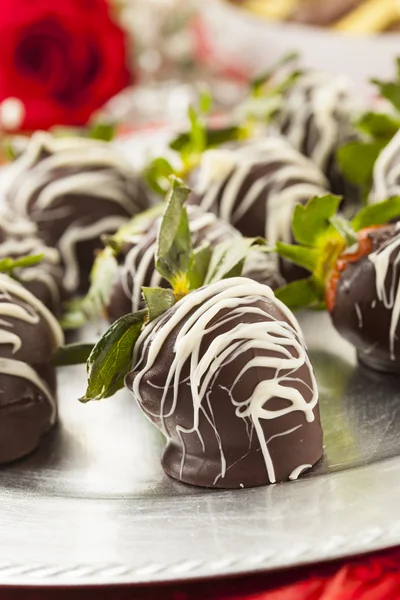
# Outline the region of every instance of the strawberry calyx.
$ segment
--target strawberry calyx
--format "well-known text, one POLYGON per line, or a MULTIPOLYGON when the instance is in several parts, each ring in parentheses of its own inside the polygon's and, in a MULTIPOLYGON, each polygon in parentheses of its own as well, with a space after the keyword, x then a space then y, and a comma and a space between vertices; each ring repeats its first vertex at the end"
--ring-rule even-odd
POLYGON ((372 249, 371 231, 400 219, 400 196, 364 207, 350 222, 339 213, 341 198, 329 194, 325 196, 312 198, 306 205, 296 205, 292 220, 292 231, 296 244, 277 243, 275 249, 280 257, 308 270, 310 275, 304 279, 291 282, 276 291, 276 296, 293 310, 309 307, 325 307, 330 311, 334 310, 338 283, 341 275, 350 263, 355 263, 363 256, 368 255, 372 249))
POLYGON ((338 283, 342 274, 347 268, 349 264, 357 263, 361 258, 370 254, 372 250, 372 241, 370 235, 371 232, 377 229, 384 227, 384 225, 375 225, 361 230, 357 232, 357 237, 358 239, 356 248, 352 251, 349 249, 340 254, 336 261, 334 268, 326 282, 325 287, 325 303, 328 311, 332 312, 335 307, 338 283))

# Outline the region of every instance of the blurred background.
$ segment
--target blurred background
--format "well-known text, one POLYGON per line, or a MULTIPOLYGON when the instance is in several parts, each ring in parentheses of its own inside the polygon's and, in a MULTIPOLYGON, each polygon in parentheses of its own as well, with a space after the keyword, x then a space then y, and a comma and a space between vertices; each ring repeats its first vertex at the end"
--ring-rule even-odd
POLYGON ((393 76, 393 57, 399 53, 400 0, 230 0, 60 0, 56 3, 43 0, 0 0, 0 125, 3 131, 29 131, 57 126, 82 126, 100 115, 124 129, 178 123, 184 118, 188 105, 203 86, 212 88, 217 110, 227 108, 237 103, 245 93, 248 80, 266 68, 284 53, 295 49, 300 53, 302 65, 345 74, 369 95, 368 79, 374 77, 387 78, 393 76))

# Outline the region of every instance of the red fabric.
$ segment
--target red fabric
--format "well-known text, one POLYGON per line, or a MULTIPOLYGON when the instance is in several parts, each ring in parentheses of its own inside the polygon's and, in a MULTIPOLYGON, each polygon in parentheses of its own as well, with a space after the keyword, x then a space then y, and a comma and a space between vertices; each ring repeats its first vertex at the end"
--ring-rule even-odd
POLYGON ((128 85, 132 78, 126 65, 126 40, 123 32, 112 19, 108 3, 104 0, 0 0, 0 102, 8 98, 17 98, 22 101, 26 112, 23 128, 31 130, 48 128, 54 125, 81 125, 110 98, 128 85))
POLYGON ((400 598, 400 548, 370 556, 324 565, 263 575, 201 582, 174 584, 163 586, 141 586, 133 588, 129 586, 107 588, 63 590, 41 589, 29 589, 25 590, 0 588, 0 600, 226 600, 395 600, 400 598))

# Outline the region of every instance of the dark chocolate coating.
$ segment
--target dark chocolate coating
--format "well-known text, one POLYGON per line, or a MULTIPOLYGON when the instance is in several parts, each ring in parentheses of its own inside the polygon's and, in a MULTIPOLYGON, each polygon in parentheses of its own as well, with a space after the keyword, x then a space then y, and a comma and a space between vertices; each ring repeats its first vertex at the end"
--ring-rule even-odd
MULTIPOLYGON (((38 446, 43 435, 52 427, 51 418, 51 410, 48 402, 41 391, 30 382, 24 379, 7 375, 1 373, 0 416, 0 463, 4 464, 21 458, 33 452, 38 446)), ((53 367, 41 368, 41 375, 55 396, 56 393, 55 371, 53 367)))
MULTIPOLYGON (((40 442, 41 438, 55 423, 54 409, 46 394, 30 379, 19 374, 25 372, 24 364, 29 366, 48 389, 54 403, 56 396, 56 376, 55 369, 51 364, 51 359, 56 347, 54 333, 45 318, 37 312, 34 305, 14 295, 4 285, 5 280, 3 275, 0 284, 0 318, 8 324, 1 327, 19 338, 21 343, 20 348, 14 348, 11 343, 4 342, 0 343, 0 464, 18 459, 34 451, 40 442), (12 304, 22 308, 38 320, 32 323, 21 318, 1 314, 1 303, 12 304), (15 365, 15 373, 8 372, 9 364, 15 365)), ((19 285, 15 281, 12 285, 19 285)))
MULTIPOLYGON (((266 365, 269 359, 280 354, 259 348, 246 350, 222 367, 207 389, 207 401, 204 397, 199 421, 198 432, 180 434, 178 427, 192 429, 194 424, 194 403, 188 379, 190 375, 190 356, 184 364, 180 375, 176 407, 172 409, 174 386, 170 381, 164 407, 161 407, 162 396, 175 354, 174 346, 179 332, 196 309, 191 309, 187 314, 169 334, 152 364, 144 373, 139 384, 139 406, 156 426, 161 429, 164 421, 167 438, 167 444, 162 459, 162 466, 167 474, 186 483, 204 487, 233 488, 260 486, 270 482, 258 435, 251 424, 236 414, 238 407, 234 405, 228 392, 243 367, 256 357, 267 357, 266 365), (226 461, 226 476, 221 476, 221 447, 226 461), (183 457, 182 439, 184 440, 185 453, 183 457), (158 417, 163 410, 164 419, 158 417)), ((307 423, 304 412, 295 410, 277 418, 260 419, 262 434, 267 443, 270 456, 274 466, 276 482, 286 481, 299 465, 314 465, 323 454, 322 434, 317 403, 314 409, 314 420, 307 423), (283 434, 297 427, 290 435, 283 434)), ((274 300, 256 297, 250 303, 247 297, 237 305, 262 309, 268 316, 247 312, 236 316, 230 321, 216 325, 220 320, 231 314, 230 309, 224 308, 209 322, 209 326, 218 325, 211 331, 207 331, 201 340, 199 356, 195 359, 200 361, 213 341, 241 325, 275 320, 289 322, 274 300)), ((251 367, 244 373, 234 387, 235 401, 239 403, 250 397, 258 383, 277 378, 277 369, 262 365, 251 367)), ((304 363, 290 374, 297 381, 285 383, 299 391, 307 403, 311 401, 313 384, 308 364, 304 363)), ((149 346, 143 351, 143 345, 138 348, 136 364, 126 378, 126 386, 132 390, 133 384, 148 356, 155 338, 154 333, 149 333, 149 346)), ((268 409, 276 411, 288 407, 289 401, 280 397, 273 397, 268 400, 268 409)), ((173 307, 162 318, 160 322, 162 328, 174 315, 177 307, 173 307)), ((290 372, 279 371, 282 377, 290 372)), ((290 346, 291 356, 296 355, 290 346)))
MULTIPOLYGON (((46 306, 55 315, 60 319, 62 312, 62 307, 63 301, 67 299, 68 295, 62 285, 62 269, 58 276, 59 290, 59 300, 54 299, 47 286, 42 281, 38 280, 27 281, 23 279, 24 274, 21 274, 21 278, 19 280, 24 286, 28 290, 46 306)), ((44 265, 40 268, 45 272, 48 271, 44 265)))
MULTIPOLYGON (((393 307, 385 307, 384 303, 378 298, 376 279, 376 268, 367 255, 355 263, 349 263, 346 268, 341 274, 337 288, 335 305, 331 315, 334 326, 345 339, 355 346, 360 362, 371 368, 379 371, 400 373, 400 325, 397 323, 394 340, 394 357, 391 356, 390 343, 390 330, 393 313, 393 307)), ((388 242, 396 237, 395 226, 391 225, 371 232, 369 236, 371 240, 373 252, 383 248, 388 242)), ((398 246, 391 254, 384 288, 389 292, 389 286, 393 280, 395 292, 400 284, 400 273, 394 265, 400 250, 398 246)))

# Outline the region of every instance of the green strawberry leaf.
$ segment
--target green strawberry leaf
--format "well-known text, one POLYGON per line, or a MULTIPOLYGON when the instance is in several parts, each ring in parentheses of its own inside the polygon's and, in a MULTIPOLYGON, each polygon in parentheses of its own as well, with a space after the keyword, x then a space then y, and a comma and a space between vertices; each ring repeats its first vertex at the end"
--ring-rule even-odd
POLYGON ((318 249, 304 246, 286 244, 278 241, 276 245, 276 250, 279 256, 288 260, 293 263, 298 265, 312 272, 315 270, 318 262, 318 249))
POLYGON ((297 204, 294 211, 292 222, 292 229, 294 237, 298 243, 310 246, 315 246, 319 237, 327 231, 331 227, 330 220, 337 213, 341 200, 340 196, 329 195, 313 198, 305 205, 297 204))
MULTIPOLYGON (((237 140, 239 138, 241 130, 237 125, 230 126, 219 128, 206 128, 205 133, 206 134, 205 149, 212 148, 228 142, 237 140)), ((174 150, 180 152, 190 143, 190 136, 188 132, 185 132, 180 134, 170 142, 169 147, 174 150)))
POLYGON ((87 389, 84 397, 79 400, 86 402, 92 400, 99 400, 113 395, 123 387, 125 376, 131 368, 133 349, 141 331, 147 315, 147 310, 142 310, 136 313, 125 315, 112 324, 90 353, 87 363, 88 381, 87 389))
POLYGON ((341 236, 345 240, 346 247, 350 247, 358 242, 358 238, 356 233, 351 224, 348 220, 338 214, 330 218, 330 223, 334 228, 341 236))
POLYGON ((200 94, 198 105, 198 109, 191 105, 188 110, 189 129, 179 134, 170 141, 169 147, 173 150, 179 153, 183 165, 181 173, 182 176, 193 169, 198 164, 202 154, 206 149, 218 146, 226 142, 239 139, 241 136, 241 127, 236 124, 220 128, 212 128, 207 126, 207 117, 212 108, 212 96, 206 91, 200 94))
POLYGON ((173 291, 170 289, 166 289, 158 287, 154 288, 146 287, 142 287, 142 291, 148 313, 148 321, 151 321, 157 318, 174 305, 176 301, 173 291))
POLYGON ((96 121, 90 128, 88 134, 89 138, 103 141, 108 142, 112 141, 114 139, 116 132, 116 127, 115 123, 108 122, 104 121, 96 121))
POLYGON ((304 72, 301 70, 295 70, 282 79, 276 86, 272 87, 267 91, 266 96, 273 97, 273 96, 278 97, 282 97, 298 80, 302 76, 304 72))
POLYGON ((292 310, 297 310, 309 307, 318 307, 321 302, 321 295, 312 277, 292 282, 278 289, 274 292, 276 297, 292 310))
POLYGON ((66 366, 86 363, 93 349, 95 344, 83 343, 74 343, 59 347, 52 356, 52 365, 57 366, 66 366))
POLYGON ((365 190, 369 189, 371 184, 374 165, 381 151, 390 140, 384 139, 369 141, 353 141, 346 144, 339 148, 337 155, 338 161, 342 172, 349 181, 355 185, 363 186, 365 190))
MULTIPOLYGON (((312 277, 307 284, 299 284, 298 293, 317 293, 320 301, 322 301, 325 284, 330 275, 339 255, 346 248, 346 244, 353 245, 357 238, 350 223, 340 216, 335 215, 339 206, 340 198, 332 195, 317 197, 310 200, 307 205, 297 205, 294 212, 292 224, 293 234, 301 245, 292 245, 278 242, 276 246, 277 253, 282 257, 312 272, 312 277)), ((288 287, 288 292, 292 290, 297 291, 296 287, 288 287)), ((306 304, 302 295, 300 305, 306 304)))
POLYGON ((389 141, 396 134, 400 127, 400 120, 389 113, 382 113, 368 112, 364 114, 356 121, 355 126, 363 133, 368 135, 372 138, 383 138, 389 141))
POLYGON ((352 221, 352 228, 356 231, 376 225, 380 225, 388 223, 391 221, 400 217, 400 196, 397 196, 378 203, 372 204, 361 209, 352 221))
POLYGON ((150 189, 160 195, 165 196, 169 189, 170 185, 170 176, 176 174, 176 171, 167 159, 161 157, 157 157, 148 164, 146 166, 142 172, 143 177, 150 189))
POLYGON ((189 137, 190 141, 191 151, 197 153, 201 154, 206 147, 206 126, 205 121, 202 114, 196 110, 193 106, 189 106, 188 111, 188 116, 190 124, 189 137))
POLYGON ((190 133, 187 131, 180 133, 170 141, 169 146, 169 148, 177 152, 182 152, 185 147, 190 143, 190 133))
POLYGON ((200 288, 204 283, 210 263, 212 255, 212 247, 208 242, 204 242, 198 247, 193 250, 188 274, 189 286, 191 290, 200 288))
POLYGON ((209 89, 203 89, 200 94, 199 101, 199 106, 200 112, 204 115, 206 115, 210 113, 212 108, 213 103, 213 99, 209 89))
POLYGON ((372 79, 370 82, 377 86, 378 89, 381 96, 388 100, 394 107, 398 111, 400 111, 400 59, 398 56, 396 59, 396 79, 393 81, 382 81, 378 79, 372 79))
MULTIPOLYGON (((191 155, 200 155, 207 148, 207 133, 206 118, 211 110, 212 108, 212 98, 208 90, 203 90, 199 95, 198 110, 193 106, 189 106, 188 111, 188 116, 190 127, 188 134, 189 139, 187 148, 182 148, 182 157, 186 154, 191 155)), ((189 160, 183 160, 190 164, 191 161, 189 157, 189 160)))
POLYGON ((187 213, 184 204, 190 192, 189 188, 184 185, 182 181, 172 176, 171 181, 171 188, 166 200, 166 205, 157 238, 157 246, 155 256, 155 264, 158 271, 163 278, 170 282, 173 288, 178 284, 188 288, 187 275, 190 266, 192 250, 192 242, 187 213))
POLYGON ((22 257, 15 259, 8 257, 0 259, 0 273, 9 273, 18 268, 25 268, 29 267, 34 266, 41 262, 44 256, 42 253, 37 255, 30 255, 22 257))
POLYGON ((386 99, 395 107, 397 111, 400 111, 400 77, 397 81, 391 82, 386 82, 376 79, 372 79, 370 82, 377 86, 378 89, 381 96, 386 99))
POLYGON ((228 278, 232 277, 241 276, 245 260, 249 253, 259 247, 264 247, 259 251, 272 251, 272 249, 266 247, 266 241, 262 238, 240 238, 242 239, 229 240, 222 242, 215 247, 212 254, 207 274, 204 283, 208 284, 228 278))
POLYGON ((109 248, 114 254, 116 256, 120 253, 121 249, 121 243, 120 243, 116 240, 115 235, 107 234, 102 234, 101 236, 101 240, 105 248, 109 248))
POLYGON ((278 114, 287 91, 290 90, 302 74, 302 71, 295 71, 282 78, 276 85, 263 86, 261 77, 260 82, 260 87, 256 81, 256 87, 242 103, 237 108, 235 112, 236 117, 242 124, 238 139, 246 139, 251 138, 254 134, 254 128, 257 123, 265 124, 270 122, 278 114))
POLYGON ((2 138, 0 144, 0 148, 3 153, 7 161, 13 161, 17 159, 21 152, 17 147, 14 140, 13 136, 8 136, 2 131, 2 138))

